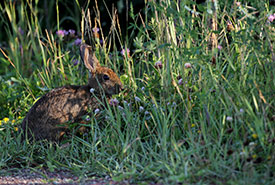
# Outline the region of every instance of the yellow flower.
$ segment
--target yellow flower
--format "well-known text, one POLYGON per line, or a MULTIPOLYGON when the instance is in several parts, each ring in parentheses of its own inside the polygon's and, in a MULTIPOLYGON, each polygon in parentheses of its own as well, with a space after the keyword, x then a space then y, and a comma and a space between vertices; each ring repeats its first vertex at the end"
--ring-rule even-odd
POLYGON ((253 155, 252 156, 253 159, 257 158, 257 155, 255 154, 253 155))
POLYGON ((22 119, 21 115, 20 117, 19 115, 18 119, 22 119))
POLYGON ((192 129, 194 126, 195 128, 195 124, 191 124, 192 129))
POLYGON ((18 127, 14 127, 14 129, 17 133, 18 130, 18 127))
POLYGON ((14 124, 16 121, 14 120, 10 121, 14 124))
POLYGON ((4 123, 7 123, 9 120, 10 119, 6 117, 3 119, 4 123))
POLYGON ((252 136, 255 140, 258 136, 258 135, 254 133, 253 135, 252 133, 252 136))

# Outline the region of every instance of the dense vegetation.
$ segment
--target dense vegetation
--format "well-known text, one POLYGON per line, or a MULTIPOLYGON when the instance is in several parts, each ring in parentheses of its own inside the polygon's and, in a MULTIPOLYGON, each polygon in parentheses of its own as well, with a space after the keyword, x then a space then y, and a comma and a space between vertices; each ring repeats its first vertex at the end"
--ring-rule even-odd
MULTIPOLYGON (((188 184, 193 183, 214 184, 219 183, 238 184, 274 184, 275 160, 275 131, 274 127, 275 117, 275 56, 274 51, 275 31, 274 27, 275 11, 268 1, 215 1, 209 0, 204 3, 198 4, 190 0, 176 2, 168 0, 154 1, 146 1, 142 15, 134 13, 134 6, 129 2, 129 17, 130 21, 127 35, 122 35, 119 21, 115 10, 110 10, 110 22, 113 21, 109 30, 102 30, 100 19, 100 10, 80 3, 76 0, 74 9, 65 17, 59 15, 59 1, 49 1, 49 8, 56 16, 49 17, 58 23, 55 27, 45 29, 40 26, 45 20, 37 1, 28 0, 23 2, 13 1, 4 1, 1 6, 0 26, 5 30, 5 37, 0 37, 0 83, 0 170, 27 168, 41 169, 46 168, 50 170, 65 169, 84 177, 93 175, 102 176, 109 175, 116 181, 127 179, 131 182, 149 181, 168 183, 184 182, 188 184), (26 113, 38 98, 53 88, 69 84, 85 84, 89 76, 80 59, 78 46, 84 37, 87 43, 91 38, 84 36, 87 19, 91 19, 93 33, 96 38, 96 54, 104 64, 118 73, 126 89, 113 99, 118 102, 94 113, 91 109, 91 114, 84 118, 89 121, 87 133, 73 134, 57 145, 46 141, 39 141, 32 143, 25 141, 21 142, 18 129, 26 113), (62 24, 70 20, 73 28, 69 29, 62 24), (210 25, 216 18, 217 28, 210 25), (94 12, 85 18, 89 11, 94 12), (71 144, 64 148, 65 143, 71 144)), ((81 125, 72 125, 72 133, 81 125)))

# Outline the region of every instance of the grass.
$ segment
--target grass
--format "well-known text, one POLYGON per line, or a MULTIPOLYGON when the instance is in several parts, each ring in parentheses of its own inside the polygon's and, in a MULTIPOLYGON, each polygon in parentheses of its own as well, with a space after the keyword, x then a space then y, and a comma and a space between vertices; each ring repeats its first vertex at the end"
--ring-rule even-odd
MULTIPOLYGON (((31 105, 41 96, 53 88, 68 84, 85 84, 88 75, 79 59, 78 46, 73 43, 81 35, 59 36, 55 33, 58 29, 62 30, 62 21, 58 20, 58 26, 43 31, 40 25, 44 22, 37 3, 29 0, 24 3, 5 2, 0 8, 2 12, 0 25, 4 27, 8 40, 1 42, 0 97, 1 106, 0 139, 0 168, 2 172, 13 169, 30 168, 37 170, 44 168, 53 171, 60 169, 68 170, 82 177, 110 175, 114 181, 128 180, 134 183, 151 182, 197 184, 273 184, 275 167, 274 98, 275 83, 274 39, 274 23, 268 19, 274 12, 268 1, 241 2, 239 6, 231 0, 214 4, 208 1, 204 4, 196 5, 191 1, 181 1, 181 4, 169 0, 158 3, 154 1, 147 2, 143 17, 134 14, 131 6, 129 14, 133 21, 129 28, 129 35, 121 36, 118 22, 114 22, 109 34, 98 32, 104 44, 97 43, 97 55, 104 64, 112 68, 119 74, 127 90, 115 97, 120 101, 119 106, 104 107, 95 117, 91 109, 89 132, 81 135, 74 134, 75 125, 72 129, 72 135, 58 145, 44 141, 30 143, 26 141, 20 143, 20 134, 17 130, 31 105), (215 15, 210 13, 215 7, 218 23, 218 30, 210 30, 209 21, 215 15), (209 46, 209 39, 212 33, 217 36, 217 47, 209 46), (131 48, 129 54, 120 54, 120 48, 131 48), (66 142, 71 144, 67 147, 61 147, 66 142), (114 45, 117 40, 121 46, 114 45)), ((69 11, 79 16, 63 18, 72 20, 79 33, 81 30, 80 17, 80 5, 75 1, 79 8, 69 11)), ((58 11, 58 3, 49 3, 50 9, 58 11)), ((99 18, 96 26, 101 27, 99 18)))

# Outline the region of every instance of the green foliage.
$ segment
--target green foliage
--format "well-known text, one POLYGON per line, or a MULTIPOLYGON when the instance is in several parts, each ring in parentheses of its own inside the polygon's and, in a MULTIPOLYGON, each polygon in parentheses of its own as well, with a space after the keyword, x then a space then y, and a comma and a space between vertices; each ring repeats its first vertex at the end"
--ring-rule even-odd
MULTIPOLYGON (((70 170, 79 175, 110 175, 115 181, 129 180, 133 182, 150 181, 166 183, 209 184, 226 183, 230 184, 247 183, 270 184, 274 183, 274 136, 274 93, 275 85, 274 70, 275 66, 274 55, 274 22, 269 22, 268 17, 274 13, 267 1, 263 3, 253 1, 239 5, 234 4, 230 1, 220 1, 214 5, 209 0, 204 4, 197 5, 192 1, 160 1, 147 1, 144 18, 134 14, 132 5, 129 13, 133 21, 129 28, 132 30, 125 42, 119 32, 119 25, 114 25, 107 38, 101 35, 104 40, 102 45, 98 39, 96 54, 104 64, 111 66, 119 73, 124 84, 126 91, 116 97, 119 101, 119 105, 113 106, 109 105, 97 112, 92 109, 88 124, 72 124, 71 133, 61 144, 55 144, 44 141, 35 142, 31 144, 26 141, 20 142, 20 134, 17 130, 24 116, 37 98, 52 88, 68 84, 84 84, 87 78, 87 73, 79 59, 78 46, 73 43, 78 36, 57 36, 56 32, 62 25, 62 21, 52 30, 41 30, 39 9, 36 3, 23 4, 7 3, 0 7, 4 11, 6 16, 1 16, 1 25, 5 26, 9 41, 0 54, 1 68, 0 101, 1 105, 0 140, 0 150, 1 156, 0 169, 25 167, 46 168, 52 171, 62 168, 70 170), (209 20, 213 15, 210 10, 216 6, 218 25, 218 29, 213 31, 209 27, 209 20), (218 48, 209 48, 208 40, 212 32, 217 35, 218 48), (126 44, 119 46, 125 49, 124 55, 112 45, 116 40, 126 44), (80 126, 85 126, 89 131, 82 133, 77 131, 80 126), (134 49, 127 52, 127 46, 134 49), (19 28, 25 31, 19 34, 19 28), (18 21, 17 14, 22 15, 18 21), (142 26, 138 23, 142 18, 142 26)), ((80 25, 80 19, 77 15, 73 22, 80 25)), ((50 6, 57 10, 58 3, 50 6)))

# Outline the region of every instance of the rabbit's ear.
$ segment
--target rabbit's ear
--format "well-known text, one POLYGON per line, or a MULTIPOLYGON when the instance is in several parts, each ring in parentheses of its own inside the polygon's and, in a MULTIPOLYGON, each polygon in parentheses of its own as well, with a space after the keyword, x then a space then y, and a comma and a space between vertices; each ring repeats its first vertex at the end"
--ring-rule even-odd
POLYGON ((92 47, 84 43, 80 45, 80 54, 83 61, 86 67, 87 68, 88 68, 91 73, 95 73, 97 69, 100 65, 99 61, 98 60, 95 55, 96 54, 92 51, 92 47))

